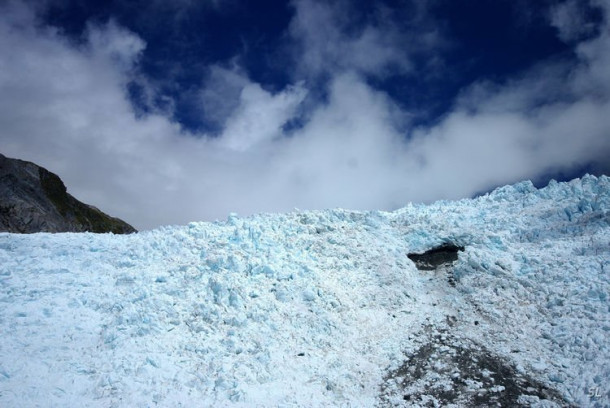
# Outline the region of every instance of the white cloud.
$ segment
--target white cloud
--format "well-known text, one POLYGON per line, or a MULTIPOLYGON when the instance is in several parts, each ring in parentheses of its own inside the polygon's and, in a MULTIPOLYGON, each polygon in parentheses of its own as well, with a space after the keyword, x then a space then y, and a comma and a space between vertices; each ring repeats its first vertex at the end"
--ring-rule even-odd
POLYGON ((114 21, 110 21, 104 26, 89 25, 86 34, 92 57, 98 59, 102 64, 111 62, 113 66, 126 72, 132 69, 136 62, 138 57, 145 47, 145 42, 135 35, 118 26, 114 21))
POLYGON ((228 119, 227 124, 221 137, 223 144, 233 150, 244 151, 264 142, 270 142, 282 136, 282 126, 295 114, 296 110, 305 97, 306 92, 301 86, 289 87, 275 96, 264 90, 258 84, 250 83, 243 87, 240 96, 240 104, 228 119))
POLYGON ((369 24, 357 28, 347 27, 351 20, 349 3, 338 1, 325 2, 317 0, 293 0, 296 15, 290 25, 290 32, 292 36, 300 45, 296 50, 300 72, 305 75, 346 71, 355 71, 376 76, 381 75, 393 66, 398 66, 403 72, 411 68, 399 34, 388 20, 383 27, 369 24))
POLYGON ((464 197, 498 184, 534 177, 550 169, 566 169, 593 161, 605 165, 610 154, 609 37, 603 29, 599 37, 577 45, 579 64, 544 64, 506 84, 481 83, 464 92, 452 111, 435 127, 415 129, 408 140, 399 130, 397 119, 405 113, 385 94, 370 88, 363 76, 381 73, 389 63, 405 63, 391 55, 395 42, 377 28, 365 29, 348 38, 323 24, 332 12, 320 3, 298 2, 299 14, 292 27, 301 27, 305 45, 304 66, 326 70, 325 60, 334 58, 327 99, 315 102, 304 126, 286 136, 281 127, 301 110, 307 86, 298 84, 273 93, 253 82, 240 69, 213 67, 201 93, 203 105, 223 129, 216 137, 188 134, 161 112, 137 118, 124 90, 145 44, 140 38, 115 24, 89 27, 86 46, 74 46, 55 30, 35 23, 34 13, 20 2, 0 6, 0 151, 9 156, 35 161, 60 175, 75 196, 143 229, 164 224, 226 217, 231 210, 244 214, 263 211, 334 207, 390 209, 414 201, 464 197), (325 29, 338 44, 321 44, 325 29), (370 51, 379 59, 371 64, 364 56, 370 51), (317 16, 320 34, 311 31, 317 16))
POLYGON ((558 37, 565 42, 571 42, 576 41, 589 34, 594 30, 594 24, 588 21, 585 14, 587 8, 591 5, 588 1, 574 0, 568 0, 554 6, 551 10, 550 16, 552 25, 558 30, 558 37))
POLYGON ((227 68, 217 65, 213 65, 209 68, 200 93, 202 108, 207 121, 212 124, 218 126, 224 126, 227 120, 240 105, 240 97, 243 90, 250 82, 245 73, 241 72, 238 66, 234 63, 231 68, 227 68))
POLYGON ((284 190, 289 192, 292 200, 291 205, 308 208, 321 208, 338 206, 364 208, 387 207, 389 202, 398 202, 401 174, 404 164, 400 162, 403 144, 392 126, 391 101, 383 95, 370 89, 357 75, 346 74, 337 77, 332 84, 328 103, 318 107, 305 128, 296 133, 292 138, 281 142, 279 159, 275 162, 277 177, 284 190))
POLYGON ((542 63, 520 77, 501 85, 488 82, 477 83, 464 92, 451 113, 435 128, 417 130, 409 148, 411 153, 415 152, 427 162, 420 173, 428 181, 442 180, 436 192, 430 189, 426 199, 434 199, 440 196, 452 198, 463 197, 499 184, 514 182, 524 178, 534 178, 549 171, 569 170, 590 164, 607 171, 610 152, 610 37, 605 24, 599 36, 575 45, 579 59, 576 63, 556 62, 542 63))

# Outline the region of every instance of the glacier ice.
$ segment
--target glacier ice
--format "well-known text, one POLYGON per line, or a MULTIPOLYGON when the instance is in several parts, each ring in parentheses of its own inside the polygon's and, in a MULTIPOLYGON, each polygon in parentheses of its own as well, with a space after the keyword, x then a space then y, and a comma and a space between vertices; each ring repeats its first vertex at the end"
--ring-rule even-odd
MULTIPOLYGON (((509 363, 554 388, 567 402, 582 406, 609 406, 610 390, 610 178, 588 176, 565 183, 552 182, 540 191, 529 182, 503 187, 477 199, 408 206, 393 212, 332 210, 259 215, 243 219, 232 213, 226 221, 164 228, 127 236, 87 234, 0 234, 0 405, 4 407, 77 405, 82 406, 372 406, 379 402, 380 382, 428 339, 425 332, 438 327, 438 339, 455 338, 455 343, 438 350, 449 350, 457 344, 482 344, 509 363), (406 254, 419 253, 447 242, 466 247, 451 270, 457 285, 447 285, 443 274, 417 270, 406 254), (461 336, 442 338, 449 327, 461 336)), ((536 395, 521 395, 518 400, 543 404, 536 395)), ((502 384, 487 392, 503 393, 502 384)), ((438 371, 447 366, 437 361, 438 371)))

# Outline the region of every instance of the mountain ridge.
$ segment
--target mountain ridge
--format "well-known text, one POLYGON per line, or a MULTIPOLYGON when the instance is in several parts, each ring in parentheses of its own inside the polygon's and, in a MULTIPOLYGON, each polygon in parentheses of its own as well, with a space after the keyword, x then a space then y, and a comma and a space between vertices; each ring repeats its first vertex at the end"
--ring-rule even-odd
POLYGON ((83 203, 68 193, 65 185, 59 176, 34 163, 22 160, 9 158, 0 153, 0 231, 18 233, 55 232, 85 232, 104 233, 109 232, 120 234, 136 232, 136 229, 124 221, 110 216, 93 206, 83 203))

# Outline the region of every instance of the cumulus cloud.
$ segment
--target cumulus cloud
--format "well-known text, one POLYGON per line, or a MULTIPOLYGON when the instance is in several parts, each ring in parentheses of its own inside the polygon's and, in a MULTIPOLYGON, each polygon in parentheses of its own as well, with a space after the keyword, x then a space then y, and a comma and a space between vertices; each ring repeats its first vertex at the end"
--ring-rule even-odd
POLYGON ((304 98, 306 93, 302 86, 289 87, 284 91, 274 95, 264 90, 258 84, 250 83, 243 88, 240 94, 240 104, 228 119, 221 139, 224 145, 234 150, 245 151, 264 142, 272 141, 282 136, 282 126, 294 115, 297 108, 304 98))
POLYGON ((227 120, 239 106, 242 92, 246 86, 250 83, 245 73, 241 72, 240 67, 234 64, 229 68, 216 65, 209 66, 201 91, 199 92, 202 110, 209 124, 219 128, 223 128, 227 120))
POLYGON ((304 66, 326 72, 330 79, 325 99, 309 101, 307 121, 287 134, 285 125, 301 112, 308 94, 307 83, 298 82, 274 93, 254 82, 237 67, 212 66, 200 92, 204 110, 216 119, 219 131, 213 135, 188 133, 161 111, 137 116, 127 96, 126 85, 137 73, 138 58, 147 46, 141 38, 112 22, 88 28, 84 44, 73 44, 56 30, 38 23, 33 9, 15 1, 0 7, 0 149, 5 155, 35 161, 60 175, 75 196, 141 228, 225 217, 232 210, 244 215, 255 212, 338 207, 361 209, 390 209, 415 201, 464 197, 496 185, 534 177, 551 170, 569 169, 589 163, 605 166, 610 155, 610 56, 610 40, 606 24, 597 36, 575 44, 576 62, 545 62, 507 83, 480 82, 465 90, 452 109, 436 126, 411 129, 405 134, 400 117, 405 113, 388 95, 371 87, 366 76, 380 74, 390 63, 409 69, 408 62, 396 52, 395 32, 377 27, 360 27, 349 35, 337 28, 337 12, 322 3, 299 0, 291 31, 304 47, 304 66), (318 27, 338 43, 325 45, 311 27, 316 17, 323 18, 318 27), (378 59, 372 62, 365 57, 369 51, 378 59))
POLYGON ((350 17, 350 8, 348 3, 339 1, 294 0, 295 16, 290 25, 290 33, 297 42, 296 47, 301 74, 331 74, 337 71, 353 70, 376 76, 381 75, 394 65, 404 71, 411 68, 405 50, 401 48, 402 42, 398 31, 387 19, 382 29, 383 21, 376 21, 352 27, 354 19, 350 17))
POLYGON ((587 11, 591 5, 585 2, 574 0, 568 0, 554 6, 551 10, 550 15, 551 23, 558 31, 558 36, 562 41, 571 42, 579 40, 584 36, 588 35, 595 30, 595 24, 587 19, 587 11))
MULTIPOLYGON (((449 198, 463 197, 494 186, 527 178, 535 178, 546 173, 571 170, 588 165, 600 171, 609 171, 608 158, 610 154, 610 56, 610 39, 605 21, 598 36, 576 44, 575 50, 579 58, 576 62, 556 61, 543 62, 521 76, 505 83, 479 82, 465 90, 453 109, 438 126, 415 130, 409 148, 410 154, 416 154, 426 160, 421 173, 422 179, 432 183, 436 180, 446 180, 435 189, 430 188, 421 198, 431 200, 441 196, 449 198)), ((600 6, 601 2, 594 1, 588 6, 600 6)), ((605 18, 610 7, 605 3, 605 18)), ((567 2, 562 7, 573 7, 567 2)))

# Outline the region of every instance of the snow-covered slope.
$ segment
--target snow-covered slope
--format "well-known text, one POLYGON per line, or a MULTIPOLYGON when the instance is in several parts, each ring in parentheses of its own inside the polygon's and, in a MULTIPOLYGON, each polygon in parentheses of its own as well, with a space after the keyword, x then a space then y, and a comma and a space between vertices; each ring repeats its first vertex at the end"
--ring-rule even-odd
POLYGON ((588 176, 568 183, 553 183, 538 191, 528 182, 506 187, 474 200, 409 206, 392 213, 336 210, 229 218, 226 222, 196 223, 125 236, 81 234, 0 235, 0 407, 48 406, 135 407, 162 406, 277 406, 472 405, 487 395, 508 403, 551 405, 610 406, 610 178, 588 176), (446 242, 466 247, 454 266, 435 271, 418 271, 406 254, 424 251, 446 242), (467 352, 482 371, 474 374, 465 369, 463 349, 467 352), (518 376, 523 387, 516 388, 497 374, 518 376))

